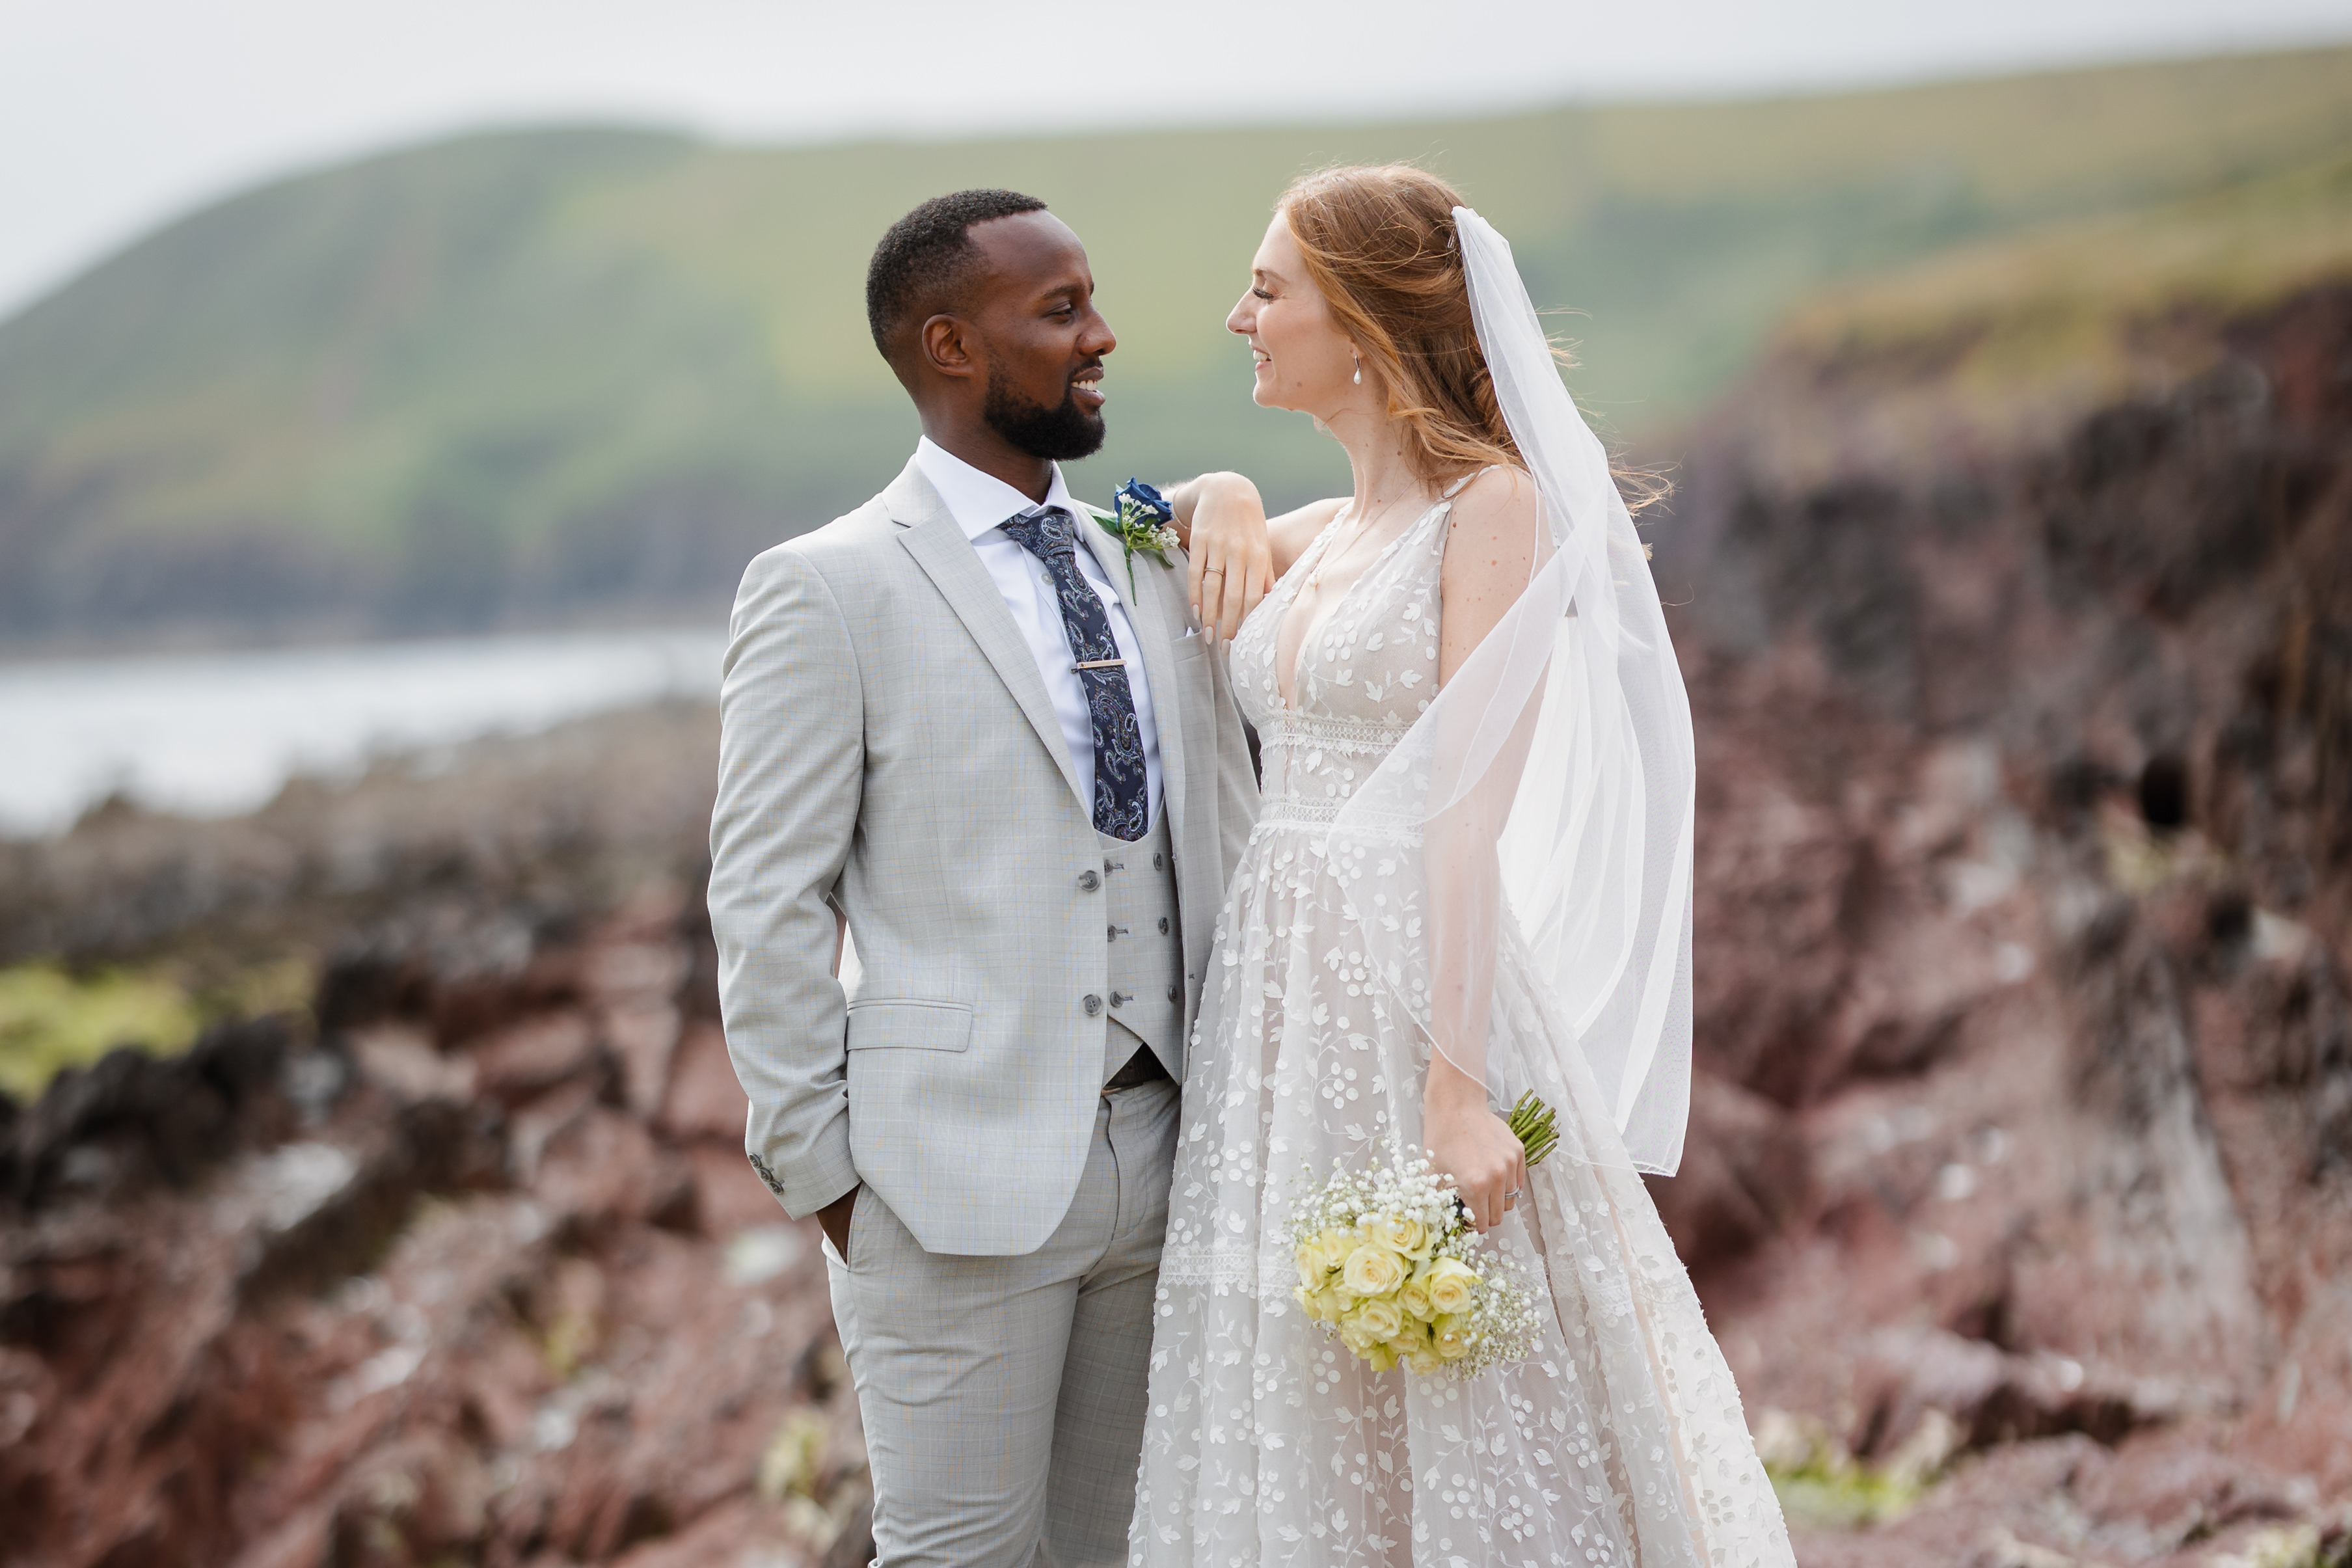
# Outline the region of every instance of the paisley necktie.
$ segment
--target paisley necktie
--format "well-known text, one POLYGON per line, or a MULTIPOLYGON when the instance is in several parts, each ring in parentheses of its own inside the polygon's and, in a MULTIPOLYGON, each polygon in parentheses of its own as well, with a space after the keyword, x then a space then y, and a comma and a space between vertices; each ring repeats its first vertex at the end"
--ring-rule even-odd
POLYGON ((1104 605, 1077 566, 1076 521, 1060 507, 1036 507, 1004 521, 1002 530, 1044 563, 1052 581, 1075 665, 1086 693, 1093 728, 1095 773, 1094 824, 1098 832, 1129 841, 1140 840, 1149 827, 1148 779, 1142 739, 1129 679, 1104 605))

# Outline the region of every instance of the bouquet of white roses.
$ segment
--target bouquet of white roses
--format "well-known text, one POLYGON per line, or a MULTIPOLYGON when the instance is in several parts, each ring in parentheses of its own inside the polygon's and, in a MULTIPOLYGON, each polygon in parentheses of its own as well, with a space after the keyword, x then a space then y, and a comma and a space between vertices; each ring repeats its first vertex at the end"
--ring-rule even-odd
MULTIPOLYGON (((1524 1359, 1534 1347, 1538 1322, 1530 1291, 1513 1262, 1498 1255, 1477 1258, 1481 1239, 1456 1193, 1435 1175, 1425 1157, 1408 1160, 1401 1151, 1387 1168, 1349 1173, 1336 1162, 1330 1180, 1295 1208, 1287 1231, 1299 1273, 1294 1297, 1307 1313, 1377 1371, 1404 1366, 1420 1374, 1446 1371, 1458 1377, 1524 1359)), ((1521 1100, 1509 1120, 1535 1164, 1556 1142, 1552 1113, 1531 1095, 1521 1100)))

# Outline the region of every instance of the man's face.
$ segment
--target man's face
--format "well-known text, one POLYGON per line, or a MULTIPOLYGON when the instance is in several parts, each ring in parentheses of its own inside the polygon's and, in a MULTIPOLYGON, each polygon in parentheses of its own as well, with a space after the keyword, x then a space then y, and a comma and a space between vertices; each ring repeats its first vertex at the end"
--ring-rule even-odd
POLYGON ((1047 212, 1032 212, 975 225, 970 236, 988 259, 989 272, 972 305, 973 320, 986 353, 984 421, 1017 450, 1047 460, 1072 460, 1094 454, 1104 442, 1102 359, 1116 347, 1116 338, 1093 303, 1094 285, 1085 251, 1073 231, 1047 212))

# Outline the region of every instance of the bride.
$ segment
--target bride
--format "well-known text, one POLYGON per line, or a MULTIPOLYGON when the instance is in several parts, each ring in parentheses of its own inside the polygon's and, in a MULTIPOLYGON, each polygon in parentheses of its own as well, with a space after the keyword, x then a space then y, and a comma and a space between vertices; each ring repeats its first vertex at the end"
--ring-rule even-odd
POLYGON ((1778 1506, 1745 1428, 1736 1388, 1638 1173, 1678 1163, 1688 1088, 1692 753, 1688 710, 1649 569, 1603 453, 1570 401, 1506 243, 1437 178, 1408 166, 1319 173, 1286 193, 1228 323, 1255 351, 1256 403, 1310 414, 1349 453, 1354 491, 1265 523, 1255 489, 1236 475, 1204 476, 1170 498, 1201 542, 1266 538, 1196 571, 1206 620, 1256 602, 1230 645, 1234 685, 1263 742, 1263 813, 1226 898, 1187 1070, 1129 1557, 1133 1564, 1737 1567, 1792 1563, 1778 1506), (1539 1298, 1538 1345, 1524 1362, 1462 1379, 1370 1368, 1305 1317, 1282 1228, 1297 1198, 1334 1168, 1385 1165, 1398 1149, 1424 1151, 1454 1180, 1488 1247, 1514 1258, 1539 1298), (1559 1113, 1559 1145, 1533 1169, 1496 1109, 1531 1089, 1559 1113))

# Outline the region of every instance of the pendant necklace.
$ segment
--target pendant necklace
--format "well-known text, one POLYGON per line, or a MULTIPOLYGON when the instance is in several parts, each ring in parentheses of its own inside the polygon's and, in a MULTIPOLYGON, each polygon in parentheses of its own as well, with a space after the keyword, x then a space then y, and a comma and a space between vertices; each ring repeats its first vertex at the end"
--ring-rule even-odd
MULTIPOLYGON (((1350 548, 1363 537, 1368 531, 1370 518, 1350 530, 1344 546, 1337 543, 1326 548, 1307 579, 1307 587, 1319 591, 1324 567, 1347 548, 1350 548)), ((1394 509, 1396 502, 1392 500, 1371 517, 1385 516, 1386 511, 1394 509)))

